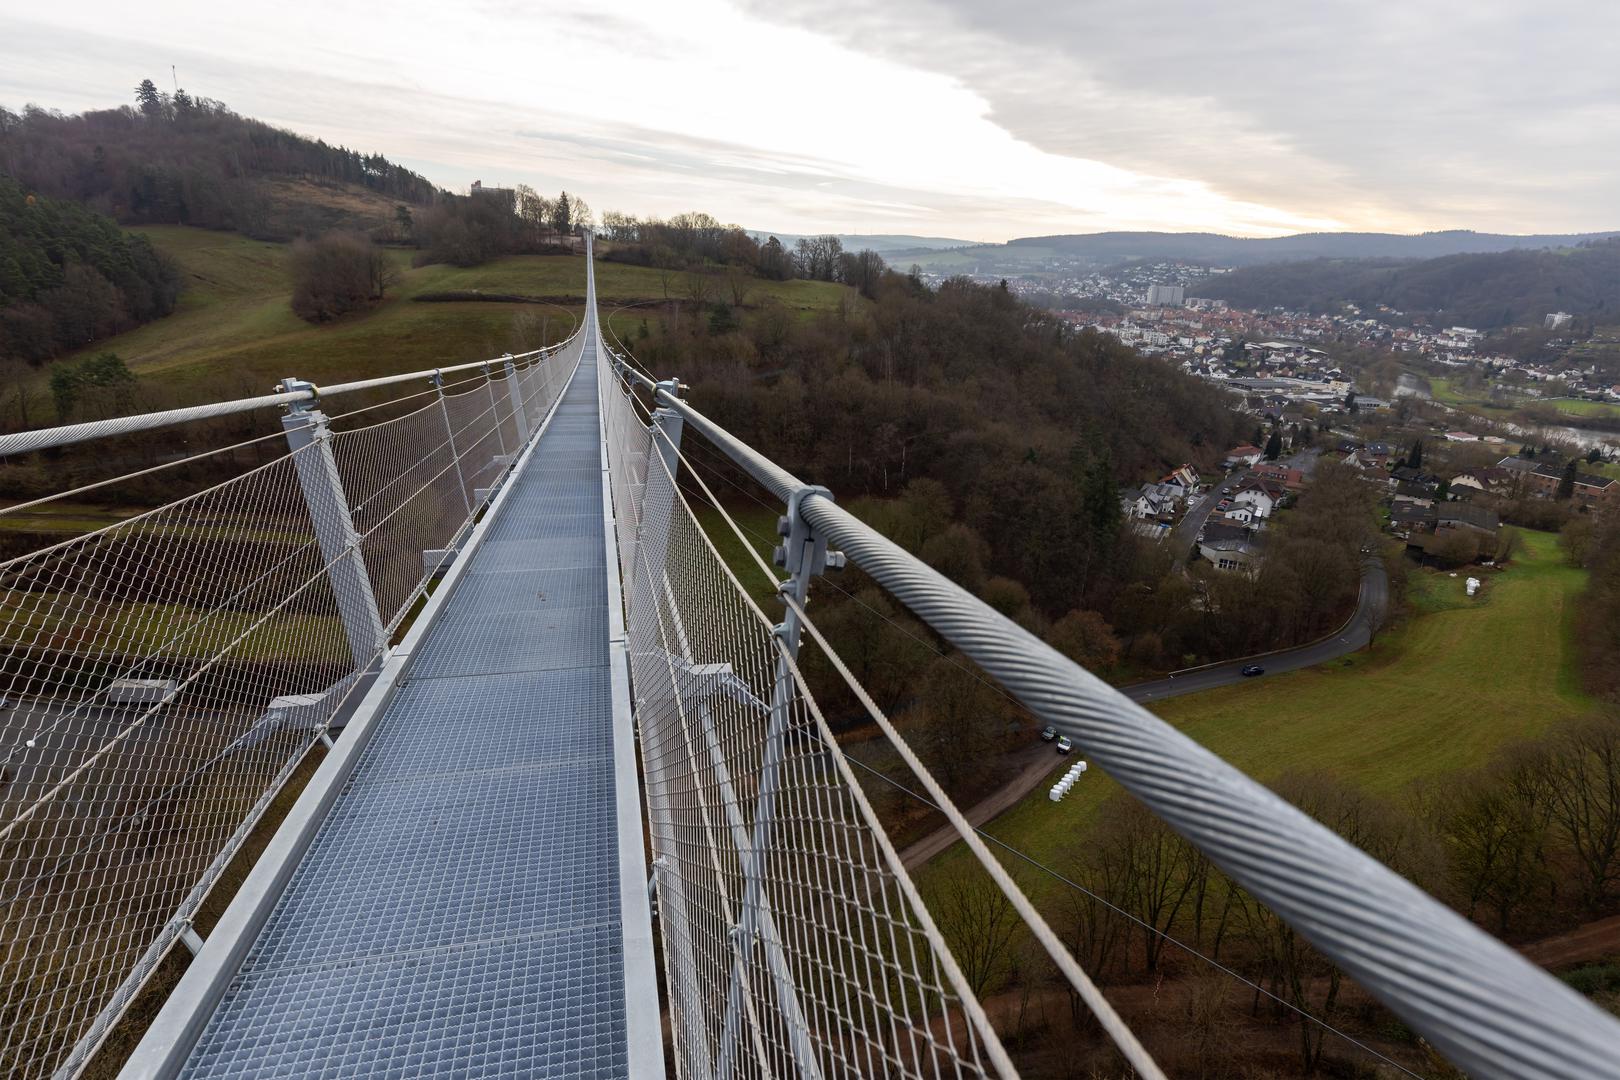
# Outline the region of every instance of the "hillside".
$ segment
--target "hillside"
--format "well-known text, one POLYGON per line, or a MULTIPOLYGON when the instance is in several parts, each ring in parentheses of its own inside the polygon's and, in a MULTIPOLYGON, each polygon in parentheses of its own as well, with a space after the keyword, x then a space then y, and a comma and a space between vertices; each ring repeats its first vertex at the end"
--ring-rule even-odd
POLYGON ((1382 304, 1405 313, 1483 329, 1539 323, 1546 312, 1562 310, 1594 322, 1610 322, 1620 311, 1620 237, 1560 249, 1456 255, 1408 263, 1386 259, 1322 259, 1250 267, 1215 277, 1196 287, 1201 293, 1248 308, 1282 307, 1321 314, 1341 310, 1344 303, 1370 308, 1382 304))
MULTIPOLYGON (((528 348, 565 336, 582 307, 584 268, 578 256, 508 256, 471 269, 434 264, 411 269, 409 250, 389 251, 400 272, 399 283, 373 312, 315 326, 298 319, 290 309, 289 245, 183 226, 154 226, 136 230, 179 267, 185 288, 174 315, 96 344, 90 352, 115 351, 142 381, 147 394, 180 403, 261 393, 288 374, 325 382, 468 361, 528 348), (533 297, 545 302, 418 302, 418 297, 435 294, 469 295, 482 293, 533 297)), ((596 280, 605 315, 621 305, 661 301, 665 294, 657 270, 602 262, 596 280)), ((807 312, 835 306, 847 288, 823 282, 759 282, 755 300, 775 299, 794 311, 807 312)), ((626 333, 634 332, 634 321, 625 313, 618 318, 626 333)))
POLYGON ((392 225, 396 205, 430 206, 445 194, 425 178, 381 156, 338 147, 238 115, 221 102, 160 94, 154 89, 140 108, 125 107, 67 115, 28 107, 19 115, 0 108, 0 169, 32 192, 81 203, 124 224, 180 224, 232 230, 263 239, 284 239, 340 225, 372 229, 392 225))

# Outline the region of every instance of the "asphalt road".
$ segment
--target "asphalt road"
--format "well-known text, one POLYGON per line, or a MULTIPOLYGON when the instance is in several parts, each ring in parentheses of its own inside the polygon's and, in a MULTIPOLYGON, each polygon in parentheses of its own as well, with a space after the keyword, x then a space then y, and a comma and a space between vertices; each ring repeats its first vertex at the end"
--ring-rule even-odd
MULTIPOLYGON (((1223 496, 1220 489, 1235 485, 1252 471, 1249 467, 1241 466, 1226 474, 1219 482, 1214 482, 1206 495, 1191 506, 1171 532, 1168 542, 1175 553, 1176 565, 1183 565, 1192 553, 1197 535, 1201 532, 1223 496)), ((1314 449, 1306 449, 1279 461, 1280 465, 1299 469, 1308 477, 1314 469, 1321 452, 1314 449)))
POLYGON ((1356 612, 1339 632, 1320 641, 1258 658, 1240 659, 1122 688, 1122 692, 1140 704, 1246 681, 1240 670, 1252 662, 1260 664, 1268 675, 1316 665, 1348 654, 1368 644, 1373 620, 1384 618, 1388 604, 1388 579, 1382 561, 1374 556, 1363 561, 1360 591, 1356 612))
POLYGON ((1168 542, 1175 553, 1175 561, 1178 566, 1184 564, 1191 554, 1197 537, 1223 496, 1222 488, 1235 484, 1250 471, 1246 467, 1239 467, 1211 485, 1209 492, 1189 508, 1181 521, 1174 526, 1168 538, 1168 542))

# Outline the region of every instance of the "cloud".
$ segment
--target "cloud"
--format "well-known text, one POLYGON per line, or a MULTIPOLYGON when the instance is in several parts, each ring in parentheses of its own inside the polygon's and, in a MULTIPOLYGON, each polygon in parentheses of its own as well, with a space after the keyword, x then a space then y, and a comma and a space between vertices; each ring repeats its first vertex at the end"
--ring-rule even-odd
POLYGON ((747 0, 751 11, 792 25, 814 26, 850 47, 953 75, 990 103, 992 120, 1047 153, 1101 160, 1130 170, 1196 177, 1230 199, 1282 206, 1302 215, 1336 217, 1360 227, 1470 227, 1531 230, 1612 228, 1620 157, 1620 68, 1598 43, 1620 38, 1620 4, 1558 3, 1530 8, 1510 0, 1426 3, 1356 0, 1280 6, 1269 0, 1156 0, 1149 4, 1046 3, 1039 0, 893 0, 881 5, 830 0, 747 0))
MULTIPOLYGON (((0 102, 82 109, 125 102, 135 81, 177 63, 182 86, 279 125, 392 157, 453 188, 476 179, 582 192, 595 208, 664 214, 701 208, 729 221, 790 231, 918 231, 977 239, 1110 228, 1203 229, 1257 235, 1313 229, 1609 225, 1603 191, 1616 173, 1613 141, 1590 137, 1614 126, 1614 75, 1584 61, 1566 63, 1567 79, 1507 91, 1501 71, 1464 77, 1470 63, 1496 63, 1483 47, 1519 24, 1459 14, 1455 41, 1412 45, 1419 28, 1384 14, 1360 31, 1348 6, 1306 26, 1263 16, 1260 3, 1049 8, 1031 1, 899 0, 864 7, 845 0, 774 0, 739 9, 731 0, 604 0, 589 9, 493 0, 448 6, 433 0, 395 0, 388 17, 344 0, 286 0, 263 12, 186 0, 133 7, 111 0, 81 0, 70 8, 37 7, 26 21, 1 16, 0 102), (1475 113, 1485 92, 1514 99, 1495 142, 1475 113), (1427 50, 1437 67, 1391 74, 1396 62, 1417 65, 1427 50)), ((1531 27, 1538 58, 1565 38, 1531 27)))

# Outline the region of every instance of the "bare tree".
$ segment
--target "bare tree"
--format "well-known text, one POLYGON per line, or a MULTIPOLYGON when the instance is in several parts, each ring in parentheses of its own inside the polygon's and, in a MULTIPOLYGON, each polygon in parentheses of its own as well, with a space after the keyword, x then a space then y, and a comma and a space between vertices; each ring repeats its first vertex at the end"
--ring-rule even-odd
POLYGON ((1577 871, 1582 901, 1591 912, 1600 909, 1620 875, 1620 718, 1605 715, 1579 724, 1555 736, 1544 763, 1546 785, 1550 796, 1550 815, 1554 829, 1571 850, 1577 871))
POLYGON ((931 909, 953 955, 956 959, 973 994, 979 998, 1008 971, 1013 944, 1024 928, 1009 900, 977 865, 958 860, 944 874, 931 909))
POLYGON ((686 299, 696 307, 707 303, 712 293, 713 282, 700 264, 692 264, 686 269, 682 278, 683 292, 686 299))
POLYGON ((747 267, 733 263, 726 266, 724 273, 725 282, 733 307, 742 308, 753 287, 754 279, 747 267))

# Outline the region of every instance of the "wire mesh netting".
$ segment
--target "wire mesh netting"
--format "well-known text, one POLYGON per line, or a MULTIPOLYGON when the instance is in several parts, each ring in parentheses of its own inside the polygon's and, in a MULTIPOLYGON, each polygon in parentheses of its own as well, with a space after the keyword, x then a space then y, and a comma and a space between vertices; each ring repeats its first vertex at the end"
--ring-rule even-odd
POLYGON ((28 1077, 77 1072, 175 941, 287 778, 357 694, 361 674, 378 659, 437 569, 423 551, 453 548, 479 506, 474 490, 491 486, 516 457, 520 426, 534 431, 580 359, 578 336, 565 347, 529 359, 508 383, 500 364, 393 419, 356 426, 309 411, 289 417, 288 453, 224 483, 110 525, 0 560, 0 1074, 28 1077))
POLYGON ((989 1074, 1000 1049, 972 998, 769 620, 756 608, 703 534, 628 397, 603 364, 603 404, 628 609, 627 627, 675 1055, 682 1076, 957 1076, 989 1074))

